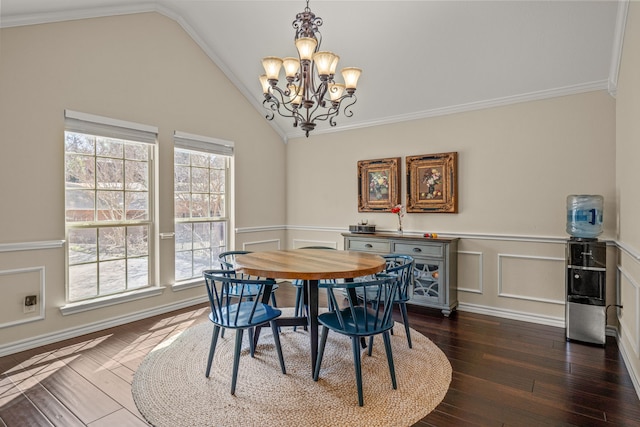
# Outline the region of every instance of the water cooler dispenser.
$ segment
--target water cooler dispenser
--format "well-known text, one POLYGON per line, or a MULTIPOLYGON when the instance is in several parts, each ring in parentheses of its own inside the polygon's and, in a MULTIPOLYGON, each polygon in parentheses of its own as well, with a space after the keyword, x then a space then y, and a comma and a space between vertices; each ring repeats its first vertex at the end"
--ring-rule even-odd
POLYGON ((567 339, 603 345, 605 344, 606 317, 606 243, 596 240, 602 231, 602 210, 603 200, 602 196, 582 195, 572 195, 567 198, 567 231, 571 236, 566 247, 566 309, 565 318, 567 339))

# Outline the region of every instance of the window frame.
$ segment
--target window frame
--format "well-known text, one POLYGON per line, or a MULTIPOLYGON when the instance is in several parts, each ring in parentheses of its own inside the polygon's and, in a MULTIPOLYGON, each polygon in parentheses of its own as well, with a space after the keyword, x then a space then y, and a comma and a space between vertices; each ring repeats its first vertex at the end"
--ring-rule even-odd
MULTIPOLYGON (((102 306, 100 301, 107 301, 106 305, 127 299, 129 295, 134 299, 157 294, 159 289, 157 285, 157 251, 156 247, 157 219, 156 207, 157 193, 156 177, 158 146, 157 141, 158 129, 151 126, 83 113, 65 110, 65 119, 64 140, 66 145, 67 133, 77 133, 120 140, 124 143, 128 141, 137 144, 143 144, 146 149, 146 173, 147 219, 100 220, 97 216, 98 205, 97 197, 93 207, 94 211, 93 220, 77 221, 68 221, 67 216, 67 148, 64 146, 64 157, 65 231, 67 246, 65 253, 65 298, 66 304, 62 309, 63 315, 84 310, 94 306, 102 306), (126 249, 128 227, 145 226, 147 243, 146 247, 147 279, 146 284, 130 288, 132 278, 125 272, 123 290, 101 294, 99 266, 107 260, 100 260, 100 230, 116 227, 124 228, 124 244, 126 249), (95 229, 96 235, 96 259, 87 263, 96 265, 96 295, 70 300, 72 286, 70 270, 71 265, 69 237, 72 230, 95 229)), ((125 163, 129 160, 123 152, 123 184, 122 189, 123 195, 127 193, 125 163)), ((127 264, 134 258, 140 258, 140 254, 130 256, 125 248, 124 256, 116 258, 127 264)), ((89 156, 95 163, 101 156, 95 151, 89 156)), ((97 195, 99 189, 96 184, 91 190, 97 195)), ((97 173, 93 180, 98 181, 97 173)))
MULTIPOLYGON (((202 281, 201 275, 193 275, 187 278, 178 278, 178 253, 191 252, 191 263, 192 273, 196 267, 193 253, 197 250, 193 245, 194 239, 191 240, 191 249, 178 251, 178 237, 177 228, 178 224, 208 224, 223 223, 224 245, 215 247, 212 245, 207 248, 211 251, 215 251, 219 247, 221 252, 231 247, 232 243, 231 227, 232 221, 232 184, 231 184, 234 150, 234 142, 176 131, 174 131, 174 159, 173 163, 174 167, 174 214, 174 289, 185 288, 194 283, 198 283, 202 281), (188 217, 177 217, 176 212, 176 201, 178 192, 176 190, 176 155, 179 150, 191 154, 200 154, 222 156, 224 160, 224 207, 224 211, 220 216, 194 217, 190 206, 188 217)), ((189 192, 180 191, 181 194, 194 194, 190 179, 189 192)), ((211 263, 208 268, 216 268, 215 260, 211 258, 211 263)), ((213 194, 209 185, 209 197, 213 194)), ((194 167, 190 161, 189 166, 190 170, 194 167)), ((198 194, 206 194, 201 192, 194 192, 198 194)), ((209 174, 212 169, 209 165, 209 174)))

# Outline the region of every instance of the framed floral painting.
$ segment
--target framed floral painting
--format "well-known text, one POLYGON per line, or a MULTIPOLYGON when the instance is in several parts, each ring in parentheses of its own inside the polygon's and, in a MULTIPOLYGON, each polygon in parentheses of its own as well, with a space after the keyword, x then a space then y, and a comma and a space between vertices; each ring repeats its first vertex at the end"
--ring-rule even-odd
POLYGON ((457 213, 458 209, 457 182, 457 152, 443 153, 406 157, 407 191, 407 212, 457 213))
POLYGON ((400 157, 392 158, 358 161, 358 211, 363 212, 390 211, 395 206, 400 203, 400 193, 399 186, 401 177, 400 166, 400 157))

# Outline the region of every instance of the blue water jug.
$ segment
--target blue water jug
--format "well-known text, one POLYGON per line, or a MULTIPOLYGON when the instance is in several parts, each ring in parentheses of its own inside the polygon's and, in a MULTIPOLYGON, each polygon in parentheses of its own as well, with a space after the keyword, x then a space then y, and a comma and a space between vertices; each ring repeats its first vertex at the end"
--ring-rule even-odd
POLYGON ((599 195, 569 195, 567 198, 567 221, 566 230, 571 236, 579 238, 595 238, 602 233, 603 215, 603 197, 599 195))

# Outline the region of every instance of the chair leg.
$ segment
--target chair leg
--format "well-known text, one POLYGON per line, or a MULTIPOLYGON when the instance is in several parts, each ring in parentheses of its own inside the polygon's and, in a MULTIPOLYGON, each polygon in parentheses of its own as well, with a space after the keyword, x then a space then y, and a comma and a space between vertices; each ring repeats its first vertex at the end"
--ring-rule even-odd
POLYGON ((242 350, 243 329, 236 329, 236 336, 234 354, 234 358, 232 375, 231 394, 235 395, 236 384, 240 358, 241 348, 242 350))
POLYGON ((333 303, 330 297, 330 292, 331 292, 329 288, 327 288, 327 293, 328 307, 328 311, 333 311, 336 309, 333 307, 333 303))
MULTIPOLYGON (((275 292, 273 291, 275 291, 273 288, 270 297, 270 298, 272 302, 272 306, 277 308, 277 304, 275 292)), ((279 326, 278 329, 278 333, 282 332, 281 331, 279 326)))
MULTIPOLYGON (((369 338, 369 342, 368 355, 369 357, 372 356, 373 344, 374 339, 374 335, 371 335, 369 338)), ((372 308, 376 311, 378 311, 379 305, 374 303, 372 303, 372 308)), ((367 348, 366 347, 363 340, 362 343, 362 347, 365 348, 367 348)))
POLYGON ((400 309, 402 316, 408 343, 409 348, 412 348, 412 343, 410 334, 410 330, 407 311, 406 303, 400 303, 400 309))
POLYGON ((254 328, 250 328, 248 329, 249 335, 250 355, 252 359, 253 358, 255 357, 255 348, 256 344, 254 340, 254 328))
POLYGON ((278 330, 278 328, 275 321, 273 319, 270 323, 272 330, 273 335, 276 348, 282 373, 286 375, 286 371, 281 346, 278 330))
POLYGON ((359 406, 363 406, 363 388, 362 383, 361 362, 359 341, 359 337, 351 336, 352 343, 353 355, 358 395, 358 400, 359 406))
MULTIPOLYGON (((301 287, 297 286, 296 289, 295 303, 294 312, 294 316, 299 317, 303 316, 302 315, 302 306, 303 292, 301 287)), ((297 330, 297 326, 294 326, 293 330, 295 331, 297 330)))
POLYGON ((212 364, 214 354, 217 343, 218 337, 220 333, 220 326, 216 325, 214 325, 214 326, 208 359, 205 375, 208 378, 210 374, 210 371, 212 364))
POLYGON ((383 338, 385 346, 386 353, 393 387, 393 389, 397 389, 397 384, 396 380, 394 363, 393 358, 392 352, 390 334, 388 330, 383 333, 383 338))
POLYGON ((329 329, 327 327, 323 326, 320 339, 319 345, 316 362, 314 371, 314 375, 313 377, 314 381, 318 381, 319 377, 319 373, 323 356, 324 351, 327 338, 329 329))

